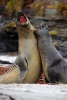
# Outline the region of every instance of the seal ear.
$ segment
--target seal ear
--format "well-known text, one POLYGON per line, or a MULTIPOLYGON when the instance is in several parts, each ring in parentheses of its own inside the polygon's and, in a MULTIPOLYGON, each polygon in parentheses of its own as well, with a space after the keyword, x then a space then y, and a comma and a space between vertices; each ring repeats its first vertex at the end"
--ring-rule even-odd
POLYGON ((34 30, 34 34, 36 37, 36 38, 40 37, 39 30, 34 30))

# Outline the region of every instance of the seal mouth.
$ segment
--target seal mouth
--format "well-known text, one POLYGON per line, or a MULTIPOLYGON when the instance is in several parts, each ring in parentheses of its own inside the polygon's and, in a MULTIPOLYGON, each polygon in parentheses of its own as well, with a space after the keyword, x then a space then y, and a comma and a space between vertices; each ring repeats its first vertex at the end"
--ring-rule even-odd
POLYGON ((27 17, 26 17, 24 12, 20 12, 18 13, 18 17, 17 21, 23 26, 28 26, 28 21, 27 17))

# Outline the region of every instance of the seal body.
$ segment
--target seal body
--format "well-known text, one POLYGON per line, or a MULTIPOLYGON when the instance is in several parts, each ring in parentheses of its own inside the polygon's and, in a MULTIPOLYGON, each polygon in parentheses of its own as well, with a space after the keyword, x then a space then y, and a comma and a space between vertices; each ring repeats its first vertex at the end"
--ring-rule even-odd
POLYGON ((38 48, 40 53, 43 69, 44 73, 46 77, 49 81, 51 83, 62 83, 60 82, 64 83, 67 83, 67 60, 62 57, 60 53, 59 53, 55 47, 52 42, 52 39, 49 33, 47 25, 44 23, 46 22, 42 23, 39 30, 35 31, 35 33, 38 43, 38 48))
POLYGON ((19 52, 19 56, 16 61, 16 64, 19 64, 17 63, 21 64, 19 63, 21 58, 23 63, 20 68, 21 69, 21 73, 18 80, 20 81, 18 82, 27 83, 36 83, 38 80, 40 76, 41 72, 41 64, 39 52, 37 46, 37 41, 35 36, 34 33, 35 28, 33 27, 27 17, 25 16, 24 15, 21 11, 19 14, 18 22, 17 20, 16 25, 18 35, 19 41, 18 46, 19 44, 18 48, 19 52), (24 77, 25 78, 22 77, 23 75, 24 77), (23 71, 24 69, 24 73, 23 71))

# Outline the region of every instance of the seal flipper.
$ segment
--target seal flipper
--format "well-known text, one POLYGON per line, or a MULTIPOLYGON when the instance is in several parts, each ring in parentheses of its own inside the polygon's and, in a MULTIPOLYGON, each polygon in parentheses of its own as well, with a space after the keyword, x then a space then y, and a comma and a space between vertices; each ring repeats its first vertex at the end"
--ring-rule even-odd
POLYGON ((27 66, 27 62, 25 58, 23 59, 20 57, 18 57, 15 62, 15 65, 16 63, 19 67, 21 72, 19 77, 18 80, 20 83, 21 83, 27 74, 28 71, 27 66))

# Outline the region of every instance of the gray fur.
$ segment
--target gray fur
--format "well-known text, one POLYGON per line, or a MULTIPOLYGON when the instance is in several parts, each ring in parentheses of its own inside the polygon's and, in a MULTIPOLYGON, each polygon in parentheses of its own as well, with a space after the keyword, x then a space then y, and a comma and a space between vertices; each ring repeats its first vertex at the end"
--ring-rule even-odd
POLYGON ((63 83, 67 83, 67 60, 63 58, 59 52, 58 51, 53 44, 52 39, 49 32, 46 24, 44 23, 42 23, 39 30, 36 30, 35 33, 34 33, 37 39, 38 43, 38 47, 40 54, 43 67, 44 72, 46 76, 49 81, 49 82, 53 83, 57 83, 62 82, 63 83), (46 62, 46 69, 44 63, 46 62))

